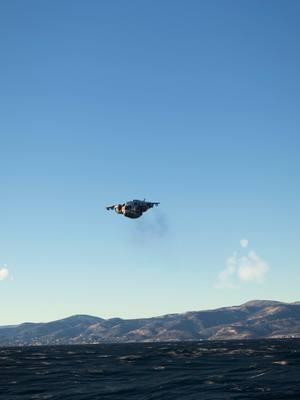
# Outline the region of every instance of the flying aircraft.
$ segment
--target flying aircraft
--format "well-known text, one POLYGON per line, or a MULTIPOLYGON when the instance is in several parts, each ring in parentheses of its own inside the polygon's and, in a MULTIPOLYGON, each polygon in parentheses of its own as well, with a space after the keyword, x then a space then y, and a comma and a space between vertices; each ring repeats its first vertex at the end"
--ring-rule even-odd
POLYGON ((131 218, 137 218, 141 217, 143 213, 147 211, 148 209, 153 208, 154 205, 157 206, 161 203, 157 202, 149 202, 144 199, 145 200, 134 200, 126 202, 127 203, 112 205, 105 208, 108 210, 113 210, 118 214, 122 214, 126 217, 131 218))

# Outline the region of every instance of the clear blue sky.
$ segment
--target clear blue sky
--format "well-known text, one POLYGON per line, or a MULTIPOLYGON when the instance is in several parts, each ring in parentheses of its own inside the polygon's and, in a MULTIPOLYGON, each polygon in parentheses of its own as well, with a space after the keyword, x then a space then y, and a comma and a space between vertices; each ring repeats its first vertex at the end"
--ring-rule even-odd
POLYGON ((88 1, 24 1, 7 0, 0 3, 0 266, 2 273, 0 284, 1 324, 29 321, 46 321, 80 313, 102 316, 139 317, 237 304, 255 298, 300 301, 300 184, 300 72, 300 3, 296 1, 88 1), (106 211, 104 207, 112 203, 143 197, 161 203, 159 208, 151 210, 139 220, 131 220, 106 211), (240 239, 247 239, 250 243, 241 248, 240 239), (231 271, 229 257, 234 258, 231 271))

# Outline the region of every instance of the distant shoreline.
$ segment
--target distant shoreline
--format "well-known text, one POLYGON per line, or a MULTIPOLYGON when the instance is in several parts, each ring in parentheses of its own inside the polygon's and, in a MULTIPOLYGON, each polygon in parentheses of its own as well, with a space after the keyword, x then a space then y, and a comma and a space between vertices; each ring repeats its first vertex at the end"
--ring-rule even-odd
POLYGON ((0 331, 0 346, 10 346, 73 345, 139 343, 162 343, 204 341, 202 340, 215 341, 231 340, 294 339, 300 338, 300 302, 287 303, 263 300, 254 300, 238 306, 218 308, 214 310, 196 311, 187 312, 182 314, 170 314, 158 317, 134 319, 126 319, 116 318, 106 319, 85 315, 77 315, 59 320, 46 323, 27 323, 11 326, 1 326, 0 331))

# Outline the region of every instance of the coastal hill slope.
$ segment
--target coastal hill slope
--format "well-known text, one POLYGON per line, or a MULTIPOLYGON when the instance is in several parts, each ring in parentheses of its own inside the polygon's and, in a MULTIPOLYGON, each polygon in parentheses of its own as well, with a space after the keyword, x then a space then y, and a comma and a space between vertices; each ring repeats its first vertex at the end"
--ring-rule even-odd
POLYGON ((118 318, 106 319, 84 315, 76 315, 63 319, 46 323, 25 323, 15 326, 0 326, 0 346, 46 345, 67 344, 112 343, 160 341, 209 340, 245 339, 300 337, 300 302, 286 303, 275 301, 254 300, 238 306, 220 308, 213 310, 187 312, 182 314, 173 314, 150 318, 134 319, 122 319, 118 318))

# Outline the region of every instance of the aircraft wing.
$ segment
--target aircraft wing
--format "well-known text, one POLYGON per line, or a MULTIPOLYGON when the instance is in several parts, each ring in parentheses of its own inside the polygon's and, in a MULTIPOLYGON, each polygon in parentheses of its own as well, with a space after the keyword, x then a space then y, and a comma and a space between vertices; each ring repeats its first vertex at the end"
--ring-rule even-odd
POLYGON ((115 206, 116 205, 110 205, 112 206, 107 206, 106 209, 109 210, 113 210, 115 206))
POLYGON ((161 203, 159 202, 150 202, 151 207, 155 206, 153 205, 157 206, 161 203))

